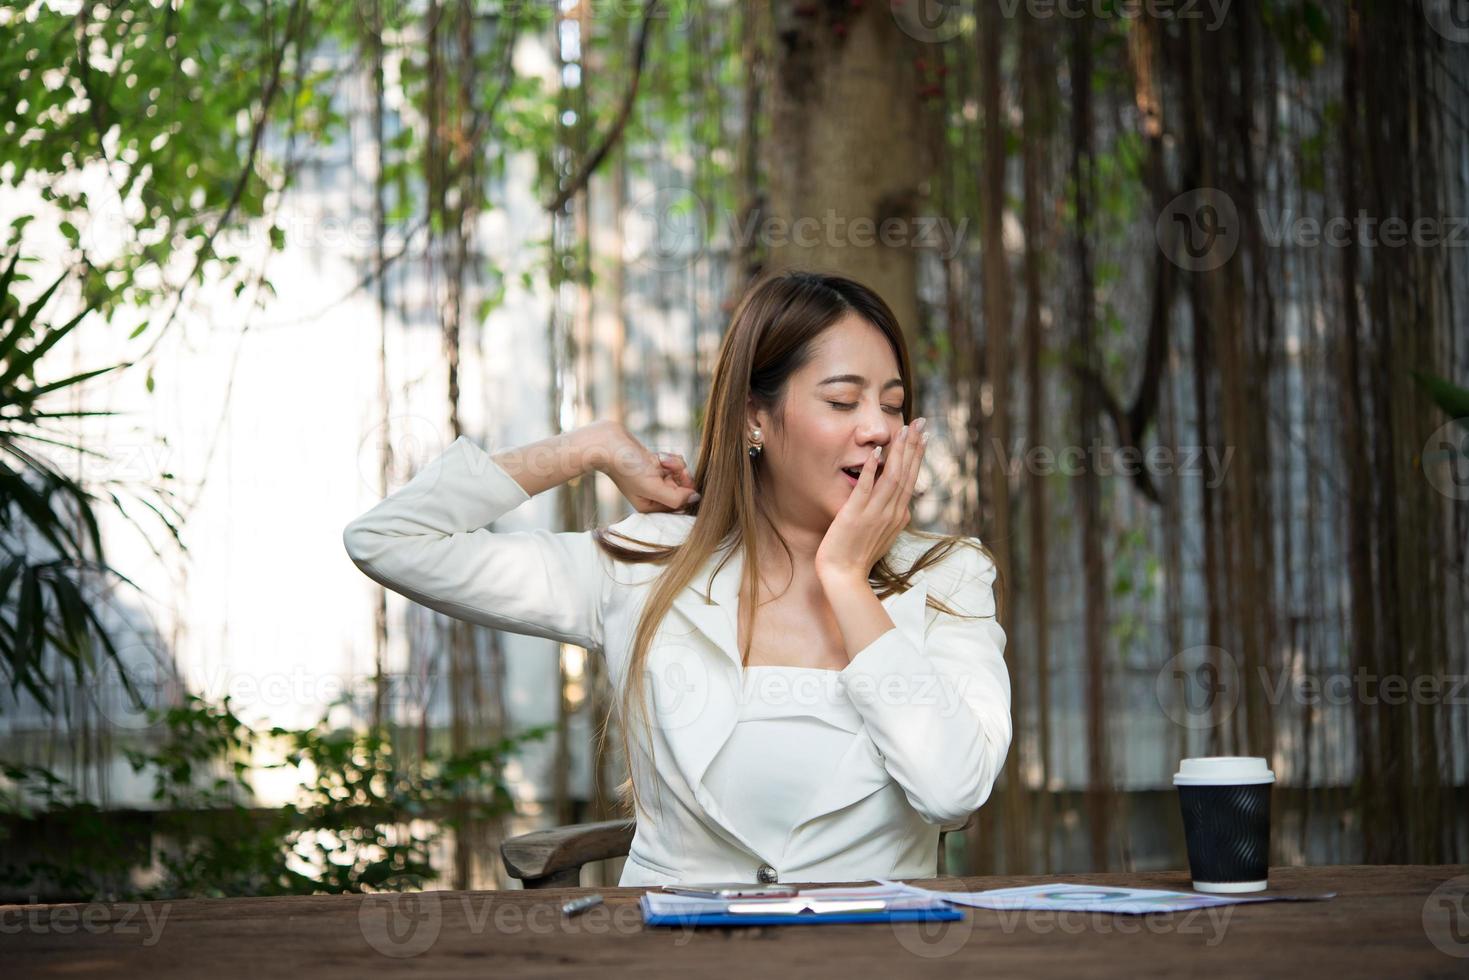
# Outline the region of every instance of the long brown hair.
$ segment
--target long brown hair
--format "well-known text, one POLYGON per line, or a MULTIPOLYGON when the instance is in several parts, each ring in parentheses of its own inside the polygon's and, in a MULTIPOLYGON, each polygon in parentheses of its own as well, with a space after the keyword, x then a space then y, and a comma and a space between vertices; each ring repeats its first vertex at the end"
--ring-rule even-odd
MULTIPOLYGON (((646 658, 650 644, 676 595, 685 588, 711 555, 736 540, 746 549, 740 595, 757 596, 757 519, 768 514, 768 502, 760 491, 761 458, 749 456, 745 434, 749 402, 769 411, 779 436, 790 377, 810 360, 817 337, 848 313, 855 313, 881 330, 891 344, 903 383, 902 419, 911 420, 914 394, 908 352, 902 331, 891 309, 875 292, 848 277, 797 270, 765 274, 749 287, 737 305, 720 348, 710 387, 693 480, 701 499, 684 509, 696 517, 687 538, 674 546, 644 541, 601 527, 592 532, 601 549, 618 561, 667 565, 653 587, 637 627, 619 704, 623 747, 630 774, 634 765, 629 729, 635 711, 644 734, 650 729, 644 692, 646 658), (614 536, 637 545, 633 549, 613 540, 614 536)), ((894 569, 884 555, 868 575, 880 598, 907 590, 912 574, 940 561, 958 545, 976 546, 963 536, 907 531, 936 543, 906 569, 894 569)), ((747 664, 756 611, 752 603, 740 602, 747 647, 741 650, 741 664, 747 664)), ((622 805, 631 816, 641 807, 632 776, 617 788, 622 805)), ((930 594, 927 604, 953 615, 960 615, 930 594)), ((771 522, 767 522, 789 555, 789 545, 771 522)), ((652 759, 652 738, 647 739, 648 757, 652 759)), ((733 548, 714 572, 733 556, 733 548)), ((993 561, 987 548, 977 548, 993 561)), ((600 736, 605 746, 606 722, 600 736)))

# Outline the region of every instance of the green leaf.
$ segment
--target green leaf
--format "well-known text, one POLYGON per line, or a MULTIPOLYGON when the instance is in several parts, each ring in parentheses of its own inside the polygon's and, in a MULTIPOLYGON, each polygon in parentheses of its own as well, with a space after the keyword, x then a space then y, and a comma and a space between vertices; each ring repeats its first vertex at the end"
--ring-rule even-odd
POLYGON ((1469 429, 1469 390, 1464 389, 1441 377, 1413 369, 1411 373, 1417 383, 1450 418, 1469 429))

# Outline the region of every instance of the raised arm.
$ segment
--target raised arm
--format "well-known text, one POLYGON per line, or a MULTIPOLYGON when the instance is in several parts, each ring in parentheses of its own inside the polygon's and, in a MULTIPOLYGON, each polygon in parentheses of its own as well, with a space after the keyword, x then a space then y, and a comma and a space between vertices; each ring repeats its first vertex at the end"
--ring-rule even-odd
POLYGON ((486 526, 536 495, 582 474, 607 468, 620 447, 621 427, 611 422, 600 422, 493 456, 463 435, 401 487, 348 524, 342 535, 347 553, 362 572, 385 587, 444 614, 484 626, 576 644, 596 651, 603 647, 601 607, 610 561, 594 543, 591 532, 491 531, 486 526))
POLYGON ((513 477, 527 495, 534 496, 592 471, 607 471, 614 458, 637 445, 621 425, 613 421, 601 420, 571 431, 519 447, 502 450, 490 457, 497 466, 513 477))
POLYGON ((599 649, 602 643, 601 594, 604 566, 590 532, 493 531, 485 527, 541 492, 600 467, 611 457, 613 433, 602 422, 492 456, 464 435, 409 480, 342 530, 342 543, 359 570, 381 585, 455 619, 599 649))

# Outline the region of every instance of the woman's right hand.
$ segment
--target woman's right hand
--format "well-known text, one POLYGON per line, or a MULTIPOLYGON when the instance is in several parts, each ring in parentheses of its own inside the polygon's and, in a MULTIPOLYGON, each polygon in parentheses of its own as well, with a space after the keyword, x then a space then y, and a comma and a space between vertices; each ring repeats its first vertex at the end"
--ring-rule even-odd
POLYGON ((616 445, 604 470, 635 509, 643 513, 681 511, 699 498, 683 457, 676 453, 657 453, 648 449, 619 425, 616 445))

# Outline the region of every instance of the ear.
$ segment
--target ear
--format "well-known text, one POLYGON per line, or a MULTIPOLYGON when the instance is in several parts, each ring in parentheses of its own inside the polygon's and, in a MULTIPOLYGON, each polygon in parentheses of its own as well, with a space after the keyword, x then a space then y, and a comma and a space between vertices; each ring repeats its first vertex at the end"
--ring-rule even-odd
POLYGON ((754 428, 758 428, 765 432, 767 413, 763 410, 757 408, 752 397, 747 400, 745 429, 747 433, 754 428))

